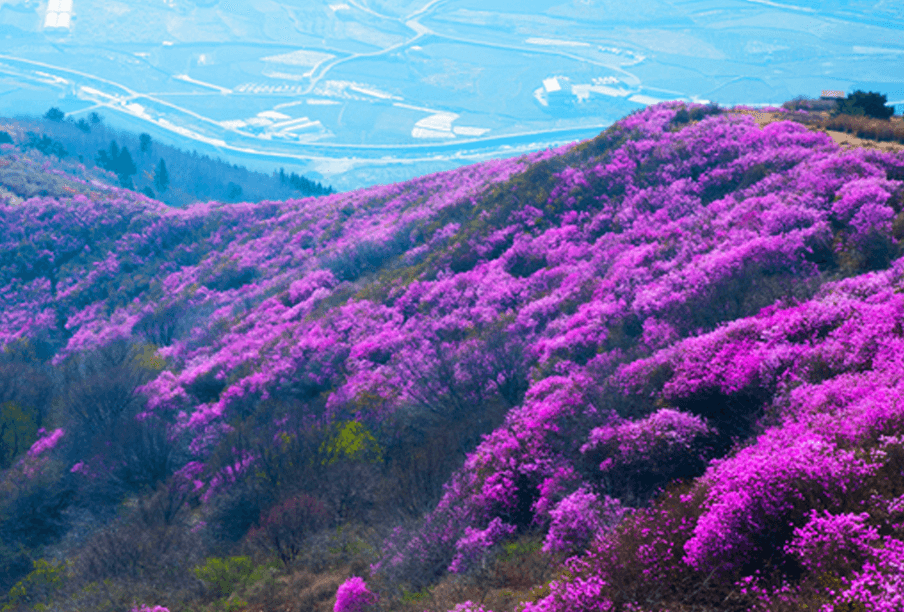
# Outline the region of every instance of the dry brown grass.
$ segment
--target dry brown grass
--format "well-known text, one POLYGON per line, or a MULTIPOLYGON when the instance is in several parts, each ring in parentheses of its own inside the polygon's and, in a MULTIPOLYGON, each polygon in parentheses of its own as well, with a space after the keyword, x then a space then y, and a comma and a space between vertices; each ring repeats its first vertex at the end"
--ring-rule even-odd
POLYGON ((895 115, 888 121, 845 115, 832 117, 827 113, 812 113, 806 114, 782 112, 769 112, 753 110, 737 110, 730 113, 751 115, 761 128, 775 121, 790 120, 801 123, 814 130, 824 132, 844 149, 859 148, 870 148, 890 152, 904 150, 904 118, 895 115))

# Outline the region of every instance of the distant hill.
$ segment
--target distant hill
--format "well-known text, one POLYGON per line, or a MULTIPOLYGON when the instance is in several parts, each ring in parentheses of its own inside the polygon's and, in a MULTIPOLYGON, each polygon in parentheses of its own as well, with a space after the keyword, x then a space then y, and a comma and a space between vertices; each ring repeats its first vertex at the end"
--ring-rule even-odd
POLYGON ((734 109, 670 102, 629 115, 592 140, 348 193, 282 201, 197 203, 180 209, 61 170, 66 164, 0 144, 0 165, 57 195, 0 204, 0 587, 8 610, 251 610, 525 612, 708 610, 898 609, 904 547, 904 153, 840 146, 818 128, 778 119, 781 109, 734 109))
MULTIPOLYGON (((234 202, 331 194, 332 189, 297 174, 281 170, 271 175, 258 172, 156 142, 147 134, 135 134, 112 129, 105 124, 102 117, 94 113, 77 121, 67 119, 62 111, 53 108, 40 118, 0 119, 0 131, 7 133, 14 144, 24 152, 38 152, 58 160, 56 166, 78 172, 86 172, 96 178, 137 191, 172 206, 183 207, 193 202, 215 200, 234 202)), ((17 188, 15 183, 7 188, 20 198, 41 193, 17 188)))

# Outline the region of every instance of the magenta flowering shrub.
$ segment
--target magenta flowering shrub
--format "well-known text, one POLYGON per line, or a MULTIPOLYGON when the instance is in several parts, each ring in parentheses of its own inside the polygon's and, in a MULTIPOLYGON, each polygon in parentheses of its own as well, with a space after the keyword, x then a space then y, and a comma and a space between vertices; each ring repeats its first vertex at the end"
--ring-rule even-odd
POLYGON ((869 517, 868 513, 834 515, 827 511, 821 516, 815 510, 810 513, 809 521, 802 527, 795 529, 792 540, 786 545, 785 550, 796 557, 804 568, 810 572, 824 571, 830 567, 834 570, 841 568, 851 570, 860 568, 873 551, 873 545, 880 537, 875 527, 863 524, 869 517))
POLYGON ((876 612, 890 612, 904 606, 904 541, 898 538, 884 537, 881 546, 877 548, 872 559, 864 563, 862 567, 856 571, 848 586, 838 598, 838 603, 842 605, 849 602, 857 602, 876 612))
POLYGON ((354 576, 348 579, 338 588, 336 595, 336 602, 334 606, 334 612, 364 612, 377 601, 377 596, 369 590, 365 582, 362 578, 354 576))
POLYGON ((677 479, 699 474, 712 452, 707 446, 717 432, 706 424, 700 416, 687 414, 673 409, 664 408, 643 419, 594 428, 590 433, 588 440, 579 450, 590 460, 598 463, 604 488, 612 495, 631 500, 648 496, 658 487, 677 479))
POLYGON ((453 607, 453 608, 447 612, 492 612, 492 610, 485 608, 480 604, 467 600, 469 601, 462 602, 453 607))
POLYGON ((466 526, 464 535, 456 542, 455 547, 457 553, 448 568, 450 573, 465 573, 476 559, 485 559, 488 550, 507 536, 514 534, 516 526, 505 524, 497 516, 490 523, 486 529, 479 530, 466 526))
POLYGON ((601 499, 594 493, 584 487, 567 496, 550 512, 551 522, 543 547, 543 552, 575 551, 584 549, 591 539, 605 529, 610 528, 619 523, 624 516, 629 513, 629 509, 622 506, 619 501, 606 496, 601 499))
POLYGON ((772 430, 758 440, 756 446, 744 449, 729 461, 713 466, 704 479, 712 482, 703 513, 694 530, 694 535, 685 546, 687 563, 699 569, 735 569, 749 559, 771 554, 770 546, 787 538, 788 524, 800 521, 801 515, 817 501, 823 506, 839 506, 845 496, 850 494, 865 477, 873 473, 874 465, 857 458, 853 452, 843 450, 805 428, 787 425, 780 430, 772 430))

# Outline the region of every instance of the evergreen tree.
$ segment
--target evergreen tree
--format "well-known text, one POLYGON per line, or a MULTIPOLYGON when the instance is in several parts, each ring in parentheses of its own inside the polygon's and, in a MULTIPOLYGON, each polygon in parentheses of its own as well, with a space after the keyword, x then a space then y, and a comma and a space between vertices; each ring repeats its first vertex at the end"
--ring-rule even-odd
POLYGON ((128 147, 123 147, 119 153, 117 158, 115 171, 118 176, 123 177, 131 176, 137 173, 137 168, 127 148, 128 147))
POLYGON ((141 133, 139 137, 139 143, 140 141, 139 149, 141 153, 148 153, 150 150, 152 140, 150 135, 146 133, 141 133))
POLYGON ((108 171, 115 172, 115 168, 119 155, 119 148, 117 143, 113 140, 111 142, 108 150, 98 150, 95 160, 96 165, 108 171))
POLYGON ((889 119, 894 113, 894 107, 886 106, 887 100, 886 95, 875 92, 865 92, 858 90, 848 95, 846 99, 840 101, 837 108, 839 113, 854 115, 866 116, 879 119, 889 119))
POLYGON ((61 159, 68 154, 63 144, 50 138, 48 135, 39 135, 33 132, 27 132, 28 140, 25 145, 26 148, 34 148, 46 155, 53 155, 61 159))
POLYGON ((99 150, 95 160, 96 164, 101 167, 116 174, 118 176, 120 183, 123 187, 131 188, 131 176, 137 173, 137 168, 126 146, 120 149, 115 140, 110 143, 109 151, 99 150))
POLYGON ((242 197, 243 193, 243 188, 239 185, 235 183, 230 181, 227 186, 227 192, 226 199, 229 201, 237 201, 242 197))
POLYGON ((45 113, 44 118, 56 122, 61 122, 65 117, 65 113, 56 107, 52 107, 45 113))
POLYGON ((162 192, 166 190, 169 184, 169 177, 165 162, 161 157, 155 171, 154 185, 159 192, 162 192))

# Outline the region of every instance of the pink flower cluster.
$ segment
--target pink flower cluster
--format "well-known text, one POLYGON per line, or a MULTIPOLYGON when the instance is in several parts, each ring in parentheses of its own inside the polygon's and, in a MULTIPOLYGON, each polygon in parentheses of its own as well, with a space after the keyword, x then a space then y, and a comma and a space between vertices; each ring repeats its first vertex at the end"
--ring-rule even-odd
POLYGON ((483 605, 468 600, 464 602, 460 603, 455 606, 447 612, 491 612, 493 611, 483 607, 483 605))
POLYGON ((508 525, 496 517, 490 523, 486 529, 480 530, 466 526, 464 535, 456 542, 455 546, 457 553, 448 568, 449 573, 461 573, 466 572, 474 561, 485 557, 486 552, 503 538, 514 533, 517 528, 513 525, 508 525))
POLYGON ((617 525, 630 510, 622 506, 618 501, 606 496, 601 500, 596 494, 582 487, 564 498, 550 513, 551 523, 543 547, 543 552, 577 551, 585 549, 590 540, 604 530, 617 525))
POLYGON ((53 432, 48 434, 42 427, 37 433, 42 436, 30 447, 27 453, 29 457, 37 457, 56 446, 65 433, 64 428, 56 428, 53 432))
POLYGON ((368 589, 364 580, 359 577, 350 577, 338 588, 336 595, 336 602, 334 606, 334 612, 363 612, 377 602, 377 596, 368 589))
POLYGON ((873 551, 873 545, 880 537, 875 527, 863 524, 870 516, 865 512, 858 514, 848 513, 834 515, 824 510, 822 517, 815 509, 810 513, 808 522, 802 527, 795 529, 793 538, 785 547, 786 552, 797 557, 803 566, 810 572, 824 571, 825 567, 837 568, 841 561, 851 565, 851 569, 859 569, 865 559, 870 557, 873 551))

